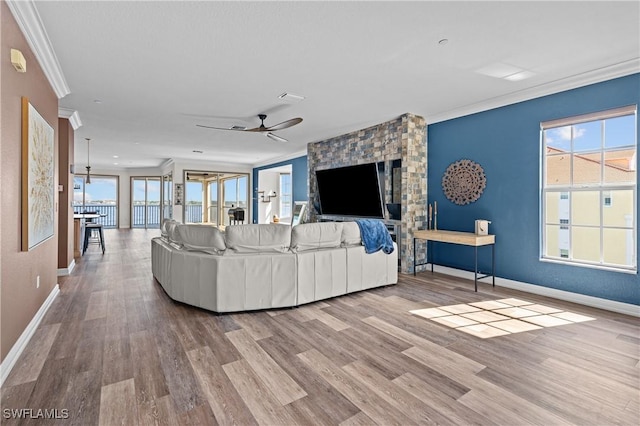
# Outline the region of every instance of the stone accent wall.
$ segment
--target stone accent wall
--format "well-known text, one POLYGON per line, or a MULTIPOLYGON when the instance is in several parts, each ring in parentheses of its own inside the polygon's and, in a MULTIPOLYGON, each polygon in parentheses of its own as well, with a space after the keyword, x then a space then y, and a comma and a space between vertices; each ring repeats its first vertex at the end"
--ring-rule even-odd
MULTIPOLYGON (((401 194, 401 234, 397 239, 402 272, 413 273, 413 230, 424 229, 426 221, 427 186, 426 175, 427 160, 426 123, 422 117, 407 113, 393 120, 381 124, 326 140, 308 144, 309 196, 311 222, 316 220, 318 200, 315 171, 320 170, 376 162, 385 162, 385 203, 391 203, 392 176, 390 166, 392 160, 401 159, 401 194)), ((420 253, 417 259, 424 259, 424 254, 420 253)))

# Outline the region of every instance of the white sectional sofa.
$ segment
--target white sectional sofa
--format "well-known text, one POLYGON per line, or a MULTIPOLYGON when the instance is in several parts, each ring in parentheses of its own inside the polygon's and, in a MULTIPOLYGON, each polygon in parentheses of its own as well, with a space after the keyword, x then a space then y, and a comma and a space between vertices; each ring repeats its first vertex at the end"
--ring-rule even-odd
POLYGON ((385 254, 381 251, 371 254, 366 254, 360 238, 360 230, 356 222, 302 224, 293 227, 277 224, 228 226, 223 234, 215 227, 203 225, 186 225, 170 221, 163 224, 162 236, 151 240, 153 275, 172 299, 216 312, 231 312, 295 306, 358 291, 397 283, 397 245, 392 254, 385 254))

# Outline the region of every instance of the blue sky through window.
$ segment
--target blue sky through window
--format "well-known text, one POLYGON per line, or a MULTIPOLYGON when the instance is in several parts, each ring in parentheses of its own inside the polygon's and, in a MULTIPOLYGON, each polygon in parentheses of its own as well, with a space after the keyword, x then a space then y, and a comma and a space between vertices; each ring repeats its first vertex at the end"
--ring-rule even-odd
MULTIPOLYGON (((91 175, 91 184, 86 185, 85 192, 86 190, 85 201, 86 203, 97 202, 111 202, 115 203, 117 198, 117 177, 100 177, 91 175)), ((83 181, 82 177, 76 177, 74 180, 74 185, 80 185, 80 189, 74 189, 74 201, 78 203, 82 203, 82 187, 83 181)))
POLYGON ((635 115, 628 115, 605 120, 600 120, 578 124, 573 126, 565 126, 544 130, 544 136, 547 147, 558 149, 564 151, 570 151, 572 134, 573 132, 573 150, 579 152, 597 150, 601 148, 602 144, 602 127, 604 124, 604 147, 611 148, 627 146, 633 146, 635 143, 634 137, 635 133, 635 115))

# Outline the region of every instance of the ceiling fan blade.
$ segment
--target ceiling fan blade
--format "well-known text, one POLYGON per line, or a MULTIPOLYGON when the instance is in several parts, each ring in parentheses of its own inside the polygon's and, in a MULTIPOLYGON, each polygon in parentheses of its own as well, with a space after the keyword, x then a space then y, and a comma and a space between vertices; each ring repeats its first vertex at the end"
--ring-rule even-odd
POLYGON ((288 142, 288 140, 286 139, 269 132, 270 133, 266 133, 266 136, 276 141, 281 142, 288 142))
POLYGON ((261 126, 249 129, 245 129, 244 131, 251 132, 266 132, 270 130, 269 128, 268 128, 263 125, 261 125, 261 126))
POLYGON ((204 125, 196 124, 197 127, 207 128, 211 129, 222 130, 243 131, 245 130, 244 128, 239 126, 235 126, 231 128, 224 128, 209 126, 204 125))
POLYGON ((298 117, 299 118, 294 118, 275 125, 267 128, 265 128, 269 131, 273 131, 285 129, 293 126, 298 124, 303 121, 303 119, 298 117))

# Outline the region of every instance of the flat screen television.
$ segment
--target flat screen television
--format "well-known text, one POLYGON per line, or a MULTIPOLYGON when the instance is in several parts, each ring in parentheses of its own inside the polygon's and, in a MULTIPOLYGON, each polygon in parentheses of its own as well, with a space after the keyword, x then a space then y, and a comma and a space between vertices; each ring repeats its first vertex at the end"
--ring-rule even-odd
POLYGON ((364 164, 316 171, 316 177, 321 211, 321 215, 330 215, 351 216, 367 218, 384 218, 384 214, 377 163, 364 164))

